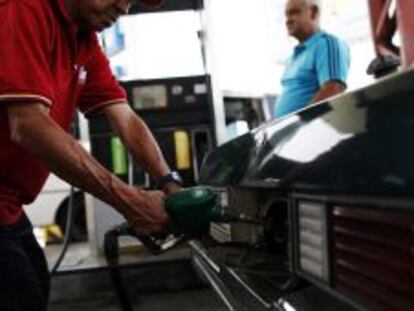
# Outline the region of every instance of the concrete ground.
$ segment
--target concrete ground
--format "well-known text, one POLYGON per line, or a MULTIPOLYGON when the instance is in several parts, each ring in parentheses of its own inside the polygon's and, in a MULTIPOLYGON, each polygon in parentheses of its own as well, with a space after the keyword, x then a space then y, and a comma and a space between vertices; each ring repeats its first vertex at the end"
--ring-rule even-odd
MULTIPOLYGON (((137 299, 131 298, 134 304, 133 310, 138 311, 142 310, 149 311, 225 311, 227 310, 212 291, 208 289, 202 289, 198 290, 189 290, 172 293, 148 294, 142 295, 137 299)), ((49 311, 120 311, 121 308, 115 296, 112 296, 87 299, 78 301, 60 302, 51 303, 49 307, 49 311)))
MULTIPOLYGON (((201 281, 194 269, 188 249, 177 249, 156 257, 142 251, 138 253, 124 254, 121 258, 122 266, 121 270, 122 276, 135 311, 143 310, 148 311, 223 311, 227 310, 213 291, 207 287, 205 283, 201 281)), ((49 311, 121 311, 121 307, 115 293, 105 259, 95 257, 91 255, 87 244, 74 244, 70 248, 57 275, 52 277, 49 311)), ((50 265, 55 261, 60 248, 48 248, 46 252, 50 265)))

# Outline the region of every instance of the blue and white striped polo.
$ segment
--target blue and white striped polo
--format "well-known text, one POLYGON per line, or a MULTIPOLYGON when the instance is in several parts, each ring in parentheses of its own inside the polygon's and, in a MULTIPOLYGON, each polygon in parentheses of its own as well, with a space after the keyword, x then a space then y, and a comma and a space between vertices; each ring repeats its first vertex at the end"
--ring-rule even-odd
POLYGON ((302 108, 309 104, 314 96, 326 82, 337 81, 346 85, 347 78, 350 65, 350 54, 348 45, 343 41, 336 37, 323 31, 318 31, 305 42, 295 47, 294 52, 289 60, 282 78, 283 91, 276 104, 274 114, 275 117, 281 117, 287 114, 302 108))

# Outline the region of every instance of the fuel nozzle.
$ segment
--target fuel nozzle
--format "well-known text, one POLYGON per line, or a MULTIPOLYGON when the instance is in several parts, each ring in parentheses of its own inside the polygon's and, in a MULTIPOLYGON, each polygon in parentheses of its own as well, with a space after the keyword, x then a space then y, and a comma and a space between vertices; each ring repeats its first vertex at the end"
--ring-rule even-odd
POLYGON ((263 226, 264 222, 258 219, 252 218, 229 208, 224 208, 217 200, 217 196, 211 189, 200 187, 189 188, 175 194, 169 196, 166 200, 166 209, 174 221, 178 232, 195 237, 199 237, 208 234, 211 223, 227 223, 232 222, 257 224, 263 226))
POLYGON ((159 254, 184 242, 194 238, 201 238, 207 236, 210 230, 211 223, 228 223, 232 222, 253 224, 256 225, 265 225, 265 221, 249 217, 236 211, 224 207, 218 203, 217 196, 212 190, 202 187, 195 187, 186 189, 171 195, 166 198, 165 207, 168 213, 173 220, 175 225, 175 229, 171 234, 164 238, 160 238, 155 236, 142 236, 135 232, 135 230, 126 223, 120 225, 114 228, 106 234, 105 241, 108 241, 108 246, 111 246, 117 237, 124 235, 134 236, 139 239, 145 247, 154 254, 159 254))

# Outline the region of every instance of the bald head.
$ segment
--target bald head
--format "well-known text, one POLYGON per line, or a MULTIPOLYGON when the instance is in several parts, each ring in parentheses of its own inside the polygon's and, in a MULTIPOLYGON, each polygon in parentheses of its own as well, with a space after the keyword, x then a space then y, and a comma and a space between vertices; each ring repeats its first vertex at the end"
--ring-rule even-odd
POLYGON ((291 2, 295 2, 300 5, 318 9, 320 11, 322 7, 322 0, 298 0, 294 1, 290 0, 286 0, 286 5, 288 5, 290 1, 291 2))
POLYGON ((286 19, 286 24, 289 34, 297 39, 302 42, 311 36, 317 31, 319 30, 320 24, 321 0, 287 0, 285 9, 286 19))
POLYGON ((304 3, 310 7, 313 7, 311 6, 318 8, 320 10, 322 6, 321 1, 322 0, 303 0, 304 3))

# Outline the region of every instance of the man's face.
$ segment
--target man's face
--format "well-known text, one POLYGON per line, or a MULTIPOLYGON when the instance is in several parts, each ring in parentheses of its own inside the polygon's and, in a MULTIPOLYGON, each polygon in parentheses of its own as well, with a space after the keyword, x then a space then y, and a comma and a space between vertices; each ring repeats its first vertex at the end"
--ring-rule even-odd
POLYGON ((78 0, 78 4, 77 7, 78 11, 77 13, 79 21, 82 27, 88 28, 96 31, 100 31, 113 25, 121 15, 127 13, 131 4, 136 0, 78 0))
POLYGON ((317 22, 318 14, 317 9, 308 5, 305 0, 288 0, 285 9, 286 20, 286 24, 289 35, 299 39, 305 34, 309 32, 313 28, 317 22))

